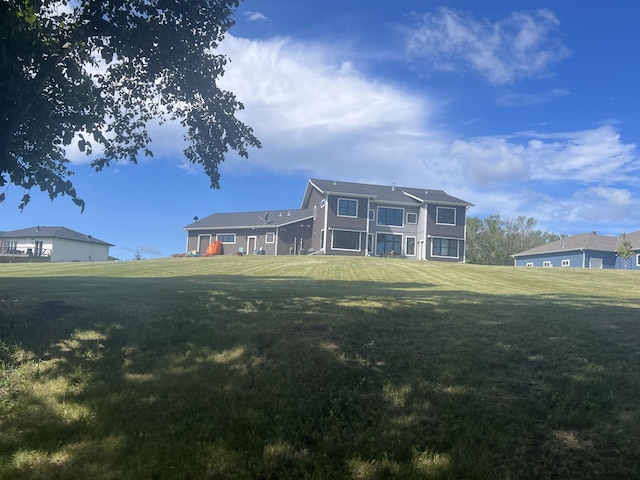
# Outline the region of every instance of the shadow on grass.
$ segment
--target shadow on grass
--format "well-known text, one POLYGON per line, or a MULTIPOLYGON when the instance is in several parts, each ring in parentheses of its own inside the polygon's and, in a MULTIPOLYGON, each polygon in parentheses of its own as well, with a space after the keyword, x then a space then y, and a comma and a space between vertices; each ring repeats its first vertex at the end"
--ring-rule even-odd
POLYGON ((217 276, 170 279, 68 278, 2 280, 0 323, 0 394, 0 478, 491 478, 633 478, 638 476, 640 432, 636 365, 640 359, 638 309, 595 297, 520 297, 440 291, 433 284, 319 281, 302 278, 217 276))

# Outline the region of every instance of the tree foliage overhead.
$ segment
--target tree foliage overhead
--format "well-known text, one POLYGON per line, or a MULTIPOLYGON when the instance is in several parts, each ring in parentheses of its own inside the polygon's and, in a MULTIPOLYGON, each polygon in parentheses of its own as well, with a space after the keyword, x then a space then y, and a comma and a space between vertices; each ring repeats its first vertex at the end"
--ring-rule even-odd
POLYGON ((528 218, 524 216, 520 216, 515 219, 503 219, 498 215, 492 215, 482 220, 477 217, 469 217, 466 222, 467 228, 466 259, 469 263, 489 265, 513 265, 512 255, 561 238, 559 235, 536 229, 537 221, 533 218, 528 218))
POLYGON ((0 0, 0 187, 12 183, 25 189, 20 209, 28 202, 30 189, 37 186, 51 197, 68 194, 76 204, 85 207, 69 178, 72 174, 66 149, 73 143, 91 157, 91 164, 97 171, 117 161, 137 162, 139 155, 152 155, 147 125, 151 121, 179 121, 184 128, 187 146, 183 153, 190 162, 201 165, 211 181, 211 188, 219 188, 218 166, 230 148, 246 158, 248 148, 261 146, 251 130, 234 116, 243 106, 231 92, 220 89, 217 84, 228 59, 214 51, 233 23, 233 11, 241 0, 0 0))

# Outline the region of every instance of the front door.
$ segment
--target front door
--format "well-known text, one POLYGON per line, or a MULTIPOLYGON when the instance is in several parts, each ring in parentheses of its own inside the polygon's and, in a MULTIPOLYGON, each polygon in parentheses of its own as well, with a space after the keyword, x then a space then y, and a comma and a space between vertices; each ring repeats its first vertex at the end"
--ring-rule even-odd
POLYGON ((256 237, 254 236, 249 236, 247 240, 247 254, 252 255, 255 253, 256 245, 256 237))
POLYGON ((211 242, 211 235, 199 235, 198 240, 198 253, 203 254, 206 252, 208 247, 211 242))

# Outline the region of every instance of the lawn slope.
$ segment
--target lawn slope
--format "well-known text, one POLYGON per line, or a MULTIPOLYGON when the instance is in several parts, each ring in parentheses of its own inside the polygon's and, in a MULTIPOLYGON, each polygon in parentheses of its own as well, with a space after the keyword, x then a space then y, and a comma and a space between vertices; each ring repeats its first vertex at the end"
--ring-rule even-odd
POLYGON ((281 257, 178 258, 122 263, 47 264, 0 264, 0 479, 60 479, 353 478, 505 479, 522 478, 640 478, 640 372, 640 284, 637 272, 489 267, 371 258, 281 257))

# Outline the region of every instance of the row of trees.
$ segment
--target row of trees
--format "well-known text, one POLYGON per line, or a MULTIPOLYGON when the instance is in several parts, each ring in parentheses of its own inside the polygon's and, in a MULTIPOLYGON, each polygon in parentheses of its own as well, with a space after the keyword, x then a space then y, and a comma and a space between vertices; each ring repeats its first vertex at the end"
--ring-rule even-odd
POLYGON ((533 218, 520 216, 515 219, 504 219, 497 215, 492 215, 484 219, 473 217, 467 218, 467 234, 466 259, 468 263, 488 265, 513 265, 512 255, 561 238, 563 236, 537 229, 537 221, 533 218))

